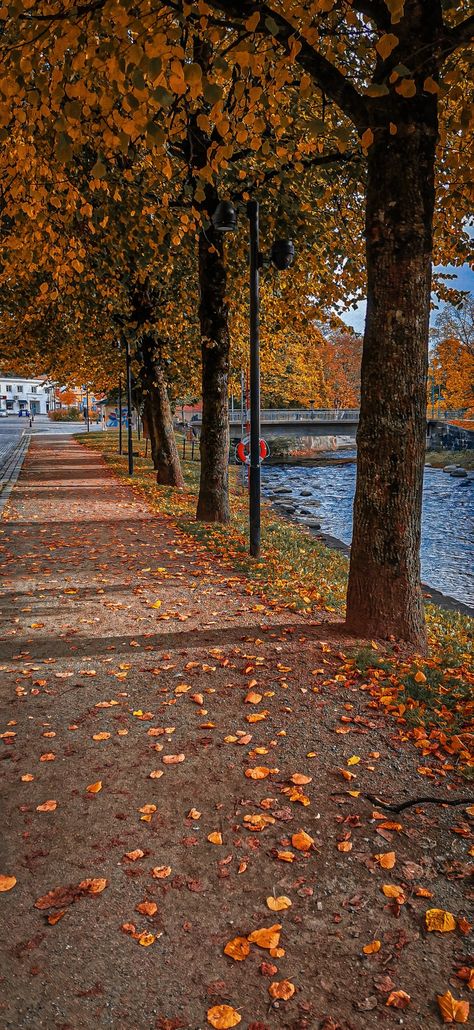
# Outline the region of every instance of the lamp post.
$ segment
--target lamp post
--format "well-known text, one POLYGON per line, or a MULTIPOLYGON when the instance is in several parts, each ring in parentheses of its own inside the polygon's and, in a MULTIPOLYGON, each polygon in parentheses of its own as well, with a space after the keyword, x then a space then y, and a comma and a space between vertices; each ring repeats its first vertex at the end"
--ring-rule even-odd
POLYGON ((127 406, 128 410, 127 415, 127 431, 128 453, 128 473, 131 477, 134 471, 133 452, 132 429, 132 390, 131 359, 128 337, 125 337, 126 373, 127 406))
POLYGON ((122 376, 119 372, 118 385, 118 432, 119 454, 122 455, 122 376))
MULTIPOLYGON (((260 386, 259 275, 263 262, 263 256, 259 247, 259 203, 253 199, 247 202, 247 215, 249 222, 249 259, 250 314, 249 318, 250 338, 250 455, 249 478, 249 507, 250 553, 254 558, 260 556, 261 519, 260 405, 260 386)), ((212 223, 215 230, 221 232, 237 231, 237 211, 230 201, 222 201, 217 206, 212 217, 212 223)), ((292 265, 294 258, 294 246, 291 240, 277 240, 272 245, 270 253, 271 262, 278 270, 285 270, 292 265)))

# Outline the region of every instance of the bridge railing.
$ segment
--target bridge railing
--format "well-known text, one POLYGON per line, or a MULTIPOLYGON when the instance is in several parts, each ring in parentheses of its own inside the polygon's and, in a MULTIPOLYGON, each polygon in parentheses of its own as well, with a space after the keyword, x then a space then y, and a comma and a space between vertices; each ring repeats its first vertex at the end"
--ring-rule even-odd
MULTIPOLYGON (((261 423, 280 422, 289 422, 309 421, 332 422, 338 421, 359 422, 359 409, 261 409, 261 423)), ((240 409, 229 412, 229 422, 233 425, 240 425, 242 421, 242 414, 240 409)), ((191 422, 199 425, 203 418, 200 413, 192 416, 191 422)))

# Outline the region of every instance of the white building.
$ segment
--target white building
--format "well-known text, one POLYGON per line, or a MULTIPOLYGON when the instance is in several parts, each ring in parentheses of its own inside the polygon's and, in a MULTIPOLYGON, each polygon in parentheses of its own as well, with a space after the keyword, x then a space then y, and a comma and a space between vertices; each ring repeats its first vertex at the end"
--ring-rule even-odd
POLYGON ((0 410, 9 414, 18 415, 22 410, 35 415, 46 414, 54 407, 54 385, 44 378, 24 378, 12 376, 0 376, 0 410))

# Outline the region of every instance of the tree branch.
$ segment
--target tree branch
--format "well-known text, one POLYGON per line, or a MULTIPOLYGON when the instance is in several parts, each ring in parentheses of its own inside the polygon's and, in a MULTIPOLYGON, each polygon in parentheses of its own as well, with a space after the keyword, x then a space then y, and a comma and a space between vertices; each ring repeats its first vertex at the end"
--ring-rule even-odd
POLYGON ((377 27, 389 32, 391 21, 389 12, 385 2, 378 0, 353 0, 352 6, 353 10, 364 15, 375 23, 377 27))
POLYGON ((368 110, 365 100, 359 92, 327 58, 298 35, 298 31, 279 13, 271 8, 267 3, 259 4, 245 0, 208 0, 208 5, 242 22, 257 10, 260 14, 260 21, 255 30, 273 38, 289 53, 291 46, 290 40, 295 40, 301 46, 295 59, 297 62, 339 107, 348 118, 352 121, 359 131, 363 131, 369 123, 368 110), (267 24, 268 19, 275 24, 274 32, 267 24))
POLYGON ((454 27, 446 27, 446 31, 442 43, 440 61, 442 61, 457 49, 465 44, 469 43, 474 37, 474 15, 472 15, 454 27))

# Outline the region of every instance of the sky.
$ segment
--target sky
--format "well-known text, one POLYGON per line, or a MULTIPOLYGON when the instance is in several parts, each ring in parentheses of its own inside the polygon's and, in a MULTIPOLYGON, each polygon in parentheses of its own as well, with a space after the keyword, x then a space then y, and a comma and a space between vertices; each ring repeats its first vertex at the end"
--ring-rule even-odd
MULTIPOLYGON (((434 271, 441 271, 456 275, 456 280, 452 280, 447 284, 456 288, 474 293, 474 270, 467 264, 457 268, 451 265, 445 266, 437 266, 434 271)), ((358 332, 363 334, 364 326, 366 302, 362 301, 357 306, 355 310, 351 309, 341 314, 344 321, 358 332)), ((431 320, 434 321, 438 310, 444 306, 441 302, 439 308, 432 310, 431 320)), ((433 295, 434 302, 436 303, 436 297, 433 295)))

